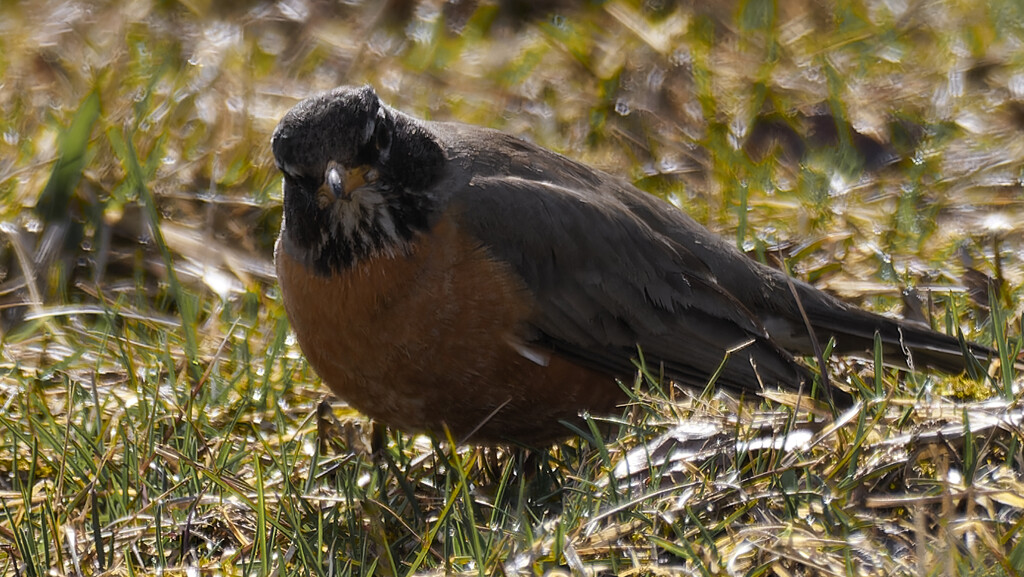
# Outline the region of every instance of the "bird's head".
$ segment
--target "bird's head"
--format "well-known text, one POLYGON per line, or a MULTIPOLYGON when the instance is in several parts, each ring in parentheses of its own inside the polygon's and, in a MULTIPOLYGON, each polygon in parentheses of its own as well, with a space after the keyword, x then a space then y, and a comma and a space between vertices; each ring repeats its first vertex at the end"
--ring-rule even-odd
POLYGON ((342 87, 304 99, 289 111, 279 123, 272 136, 272 149, 278 167, 284 175, 285 239, 291 249, 323 275, 338 273, 362 259, 379 255, 393 256, 405 252, 415 233, 429 226, 432 214, 431 186, 439 177, 445 162, 443 153, 430 132, 415 120, 383 105, 372 88, 342 87))

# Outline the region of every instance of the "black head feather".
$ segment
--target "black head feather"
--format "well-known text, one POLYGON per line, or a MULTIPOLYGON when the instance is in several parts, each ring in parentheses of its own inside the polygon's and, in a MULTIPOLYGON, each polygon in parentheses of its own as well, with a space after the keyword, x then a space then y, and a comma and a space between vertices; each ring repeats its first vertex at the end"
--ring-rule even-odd
POLYGON ((419 122, 382 104, 373 89, 369 86, 360 88, 342 87, 304 99, 284 116, 272 136, 272 149, 278 166, 284 174, 286 234, 292 247, 303 252, 299 257, 310 262, 321 275, 340 272, 359 260, 380 254, 402 253, 417 232, 428 228, 433 220, 435 204, 430 188, 445 170, 445 155, 431 132, 419 122), (326 171, 332 163, 348 169, 366 167, 376 178, 352 198, 339 199, 326 206, 318 196, 324 184, 326 171))

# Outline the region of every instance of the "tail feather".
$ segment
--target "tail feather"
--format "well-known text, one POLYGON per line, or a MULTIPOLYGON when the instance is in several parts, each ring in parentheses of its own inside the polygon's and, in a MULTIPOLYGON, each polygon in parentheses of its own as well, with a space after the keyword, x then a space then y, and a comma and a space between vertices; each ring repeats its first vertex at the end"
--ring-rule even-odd
POLYGON ((853 308, 846 308, 841 315, 834 310, 825 314, 808 313, 808 317, 817 334, 818 339, 836 338, 836 352, 846 355, 872 357, 874 349, 876 333, 881 340, 883 357, 887 364, 906 369, 927 368, 958 375, 968 369, 967 352, 981 361, 989 361, 996 357, 996 352, 990 348, 935 331, 925 324, 912 321, 889 318, 853 308))

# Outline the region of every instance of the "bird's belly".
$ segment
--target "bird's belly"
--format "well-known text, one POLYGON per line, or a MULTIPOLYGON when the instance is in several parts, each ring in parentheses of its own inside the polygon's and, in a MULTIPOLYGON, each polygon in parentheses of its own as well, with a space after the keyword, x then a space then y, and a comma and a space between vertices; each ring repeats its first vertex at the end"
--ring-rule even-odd
POLYGON ((570 434, 559 420, 574 419, 582 409, 607 412, 620 400, 621 392, 611 378, 542 351, 526 352, 521 332, 534 307, 531 296, 509 266, 490 257, 479 245, 460 235, 452 221, 443 220, 415 244, 410 254, 370 259, 331 277, 317 277, 279 245, 276 256, 278 276, 288 316, 303 352, 323 381, 340 397, 370 416, 407 431, 440 431, 446 424, 457 439, 476 441, 514 440, 526 443, 541 443, 570 434))

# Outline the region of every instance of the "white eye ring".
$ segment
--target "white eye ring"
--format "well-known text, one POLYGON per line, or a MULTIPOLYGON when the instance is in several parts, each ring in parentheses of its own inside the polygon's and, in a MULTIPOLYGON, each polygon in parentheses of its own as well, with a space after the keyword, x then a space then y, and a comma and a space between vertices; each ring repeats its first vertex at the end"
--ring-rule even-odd
POLYGON ((364 133, 361 141, 364 146, 370 142, 375 132, 377 121, 380 115, 379 109, 377 117, 370 120, 368 122, 364 129, 364 133))
POLYGON ((276 164, 279 171, 290 178, 295 178, 300 173, 295 167, 289 164, 276 161, 276 164))

